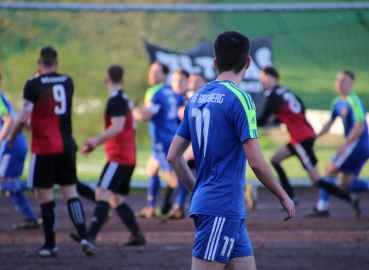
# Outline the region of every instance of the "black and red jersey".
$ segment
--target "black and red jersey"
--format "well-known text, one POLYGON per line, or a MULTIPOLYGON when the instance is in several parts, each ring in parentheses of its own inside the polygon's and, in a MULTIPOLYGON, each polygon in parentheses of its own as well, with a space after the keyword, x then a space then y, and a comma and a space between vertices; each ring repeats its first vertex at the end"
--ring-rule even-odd
POLYGON ((37 77, 33 77, 26 82, 23 95, 24 100, 23 105, 23 109, 31 112, 31 129, 32 135, 31 152, 37 154, 54 154, 63 153, 67 143, 71 143, 72 128, 71 119, 71 114, 72 100, 74 88, 72 79, 66 75, 61 75, 55 72, 44 74, 37 77))
POLYGON ((290 91, 286 88, 281 86, 277 86, 273 88, 265 91, 264 94, 265 95, 264 110, 261 116, 257 121, 259 126, 265 125, 268 121, 270 117, 274 115, 277 119, 279 121, 285 124, 290 135, 290 140, 293 145, 298 142, 300 142, 310 138, 314 138, 315 136, 314 132, 311 126, 308 122, 305 116, 305 109, 304 105, 301 100, 290 91))
POLYGON ((111 118, 114 117, 125 116, 125 122, 123 130, 115 136, 105 141, 105 149, 107 156, 109 162, 115 162, 121 165, 136 165, 135 137, 135 123, 132 115, 130 103, 127 95, 121 90, 119 90, 112 94, 107 103, 105 114, 105 128, 108 129, 111 125, 111 118))

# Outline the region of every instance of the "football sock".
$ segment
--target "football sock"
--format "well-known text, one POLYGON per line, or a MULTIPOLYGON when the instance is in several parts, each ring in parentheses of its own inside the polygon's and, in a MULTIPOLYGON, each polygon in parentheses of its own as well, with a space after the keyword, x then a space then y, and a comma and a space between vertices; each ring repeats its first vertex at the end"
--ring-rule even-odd
POLYGON ((342 190, 337 186, 334 184, 328 182, 323 179, 321 179, 316 182, 316 186, 317 186, 324 189, 333 195, 342 199, 348 202, 351 202, 351 196, 346 192, 342 190))
POLYGON ((355 179, 357 180, 352 181, 347 187, 348 191, 355 192, 364 192, 369 191, 369 182, 368 182, 361 180, 355 179))
POLYGON ((83 208, 81 203, 79 199, 77 198, 72 198, 67 201, 67 204, 70 218, 74 225, 79 235, 80 239, 85 239, 86 237, 86 229, 85 218, 83 208))
POLYGON ((168 213, 172 206, 173 196, 174 191, 176 190, 170 187, 168 185, 167 188, 165 192, 164 200, 162 208, 161 209, 163 215, 164 213, 164 215, 168 213))
POLYGON ((157 198, 160 190, 160 179, 158 175, 157 174, 148 178, 148 187, 147 200, 148 206, 153 207, 157 206, 156 205, 157 198))
POLYGON ((35 221, 37 220, 32 210, 31 209, 28 201, 24 195, 21 191, 18 191, 14 192, 10 192, 9 196, 10 196, 11 199, 13 204, 18 211, 28 220, 32 220, 35 221))
POLYGON ((122 221, 131 233, 133 235, 138 235, 140 234, 140 230, 139 225, 138 225, 134 214, 132 210, 129 206, 129 205, 124 202, 123 203, 119 205, 116 209, 116 211, 122 221))
MULTIPOLYGON (((322 188, 320 188, 319 191, 319 198, 316 206, 317 210, 321 211, 325 211, 329 209, 328 208, 330 203, 331 194, 329 192, 322 188)), ((323 179, 328 182, 332 184, 335 184, 336 178, 334 177, 325 176, 323 179)))
POLYGON ((45 242, 43 247, 47 248, 51 248, 51 249, 55 247, 55 237, 56 225, 57 221, 56 206, 54 201, 49 201, 51 202, 45 203, 40 205, 41 209, 41 213, 43 221, 42 224, 45 238, 45 242))
POLYGON ((281 184, 282 187, 290 198, 292 198, 295 196, 294 191, 288 179, 284 170, 279 163, 272 163, 272 164, 278 175, 280 180, 281 184))
POLYGON ((98 233, 101 229, 106 219, 110 206, 108 202, 104 201, 97 201, 92 220, 88 233, 88 240, 92 240, 93 241, 96 237, 98 233))
POLYGON ((183 207, 186 201, 188 193, 189 193, 188 189, 184 186, 182 182, 178 179, 178 191, 176 195, 175 202, 175 204, 181 207, 183 207))
POLYGON ((1 183, 1 191, 4 192, 15 192, 19 191, 28 190, 27 183, 28 182, 16 180, 8 180, 1 183))
POLYGON ((96 202, 95 195, 95 191, 87 185, 82 183, 78 181, 77 186, 77 191, 79 195, 87 199, 88 199, 93 202, 96 202))

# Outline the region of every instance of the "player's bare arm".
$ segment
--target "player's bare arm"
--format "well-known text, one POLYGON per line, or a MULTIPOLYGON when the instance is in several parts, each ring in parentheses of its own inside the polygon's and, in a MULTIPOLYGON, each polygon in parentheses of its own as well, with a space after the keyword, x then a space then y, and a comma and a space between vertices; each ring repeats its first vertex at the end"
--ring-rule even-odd
POLYGON ((154 114, 147 108, 142 107, 144 108, 134 107, 136 108, 133 108, 132 112, 134 119, 138 121, 142 121, 146 122, 151 120, 153 118, 154 114))
POLYGON ((14 123, 14 119, 11 114, 12 113, 8 113, 8 114, 2 116, 3 124, 3 125, 0 132, 0 144, 4 139, 8 138, 7 137, 10 133, 12 129, 14 123))
POLYGON ((364 122, 356 122, 353 128, 347 137, 343 145, 337 148, 336 155, 338 156, 342 154, 345 150, 348 145, 357 140, 361 136, 365 129, 365 125, 364 122))
POLYGON ((7 145, 9 146, 13 140, 17 137, 18 134, 27 124, 28 119, 30 118, 31 112, 24 110, 23 109, 20 113, 19 117, 17 119, 14 124, 14 126, 11 132, 7 141, 7 145))
POLYGON ((295 205, 283 189, 278 183, 270 167, 263 156, 258 139, 249 139, 243 142, 244 150, 248 159, 249 164, 251 168, 261 183, 267 188, 279 199, 281 204, 287 212, 287 216, 284 220, 292 218, 295 213, 295 205))
POLYGON ((192 192, 196 181, 189 168, 183 156, 184 153, 190 144, 191 142, 177 135, 176 134, 170 146, 167 159, 173 168, 175 172, 179 178, 186 187, 188 189, 192 192))
POLYGON ((83 154, 87 154, 94 150, 96 147, 104 142, 108 139, 114 137, 120 132, 123 130, 125 123, 125 116, 120 116, 118 117, 112 117, 111 120, 111 126, 107 129, 100 135, 95 137, 89 138, 85 140, 84 145, 81 151, 82 151, 83 154))
POLYGON ((321 131, 320 131, 316 137, 318 138, 326 134, 330 129, 334 122, 334 119, 330 119, 323 127, 321 131))

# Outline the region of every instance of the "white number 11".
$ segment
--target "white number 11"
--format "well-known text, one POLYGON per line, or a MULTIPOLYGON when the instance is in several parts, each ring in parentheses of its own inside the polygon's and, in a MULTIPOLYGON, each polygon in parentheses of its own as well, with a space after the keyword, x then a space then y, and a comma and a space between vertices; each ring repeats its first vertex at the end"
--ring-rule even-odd
POLYGON ((195 117, 195 122, 197 139, 199 147, 200 149, 202 141, 202 137, 204 137, 204 158, 206 154, 207 141, 209 129, 210 119, 210 111, 208 108, 204 108, 202 112, 199 108, 193 108, 191 114, 192 117, 195 117))

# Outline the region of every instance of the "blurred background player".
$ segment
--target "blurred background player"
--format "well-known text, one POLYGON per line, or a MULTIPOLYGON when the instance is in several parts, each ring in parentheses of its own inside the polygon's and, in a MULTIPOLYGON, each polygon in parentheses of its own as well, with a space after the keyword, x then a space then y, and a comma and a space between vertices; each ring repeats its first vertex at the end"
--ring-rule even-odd
MULTIPOLYGON (((187 103, 194 93, 206 85, 206 81, 201 73, 194 73, 190 75, 184 69, 179 69, 172 73, 172 84, 171 84, 173 91, 177 93, 182 95, 185 99, 187 103)), ((173 219, 185 218, 185 213, 184 209, 186 200, 189 192, 187 188, 183 184, 179 179, 178 185, 179 187, 175 199, 174 203, 172 207, 168 213, 168 218, 173 219)), ((195 166, 192 145, 190 145, 183 155, 185 159, 194 176, 195 176, 196 172, 196 168, 195 166)), ((180 119, 182 119, 184 110, 180 111, 180 119)))
MULTIPOLYGON (((40 225, 28 202, 27 198, 23 195, 23 190, 28 189, 25 181, 19 181, 19 177, 23 174, 24 163, 28 149, 26 139, 22 132, 18 134, 11 147, 6 146, 6 138, 10 133, 14 125, 17 115, 16 111, 6 98, 2 92, 0 92, 0 157, 0 191, 8 194, 17 210, 23 215, 25 220, 14 226, 15 229, 28 229, 39 228, 40 225)), ((0 75, 0 87, 1 85, 1 73, 0 75)))
POLYGON ((134 213, 130 207, 125 201, 124 197, 129 193, 131 177, 133 173, 136 163, 135 136, 135 123, 131 111, 131 105, 127 95, 123 90, 123 81, 124 71, 122 67, 118 65, 112 65, 107 69, 107 73, 105 79, 105 83, 109 96, 105 112, 105 131, 101 134, 95 137, 89 138, 85 141, 82 150, 82 154, 87 154, 94 150, 98 145, 104 143, 107 157, 107 162, 100 177, 96 190, 96 205, 90 227, 87 236, 90 241, 94 242, 96 237, 107 217, 110 206, 114 208, 122 221, 131 233, 131 236, 126 245, 144 245, 146 242, 137 222, 134 213))
POLYGON ((149 178, 147 200, 147 205, 136 215, 139 217, 151 218, 155 216, 155 210, 156 202, 160 189, 160 179, 158 173, 160 167, 168 184, 164 200, 163 206, 161 210, 162 214, 166 215, 172 206, 172 198, 173 190, 178 187, 178 182, 177 177, 170 165, 166 159, 170 144, 178 127, 178 108, 184 103, 184 99, 182 102, 169 86, 165 84, 169 71, 168 67, 163 64, 155 61, 150 67, 148 77, 148 81, 151 87, 146 91, 144 105, 141 109, 137 107, 133 109, 133 115, 135 120, 149 122, 149 134, 152 140, 152 147, 153 153, 149 158, 146 165, 146 172, 149 178))
MULTIPOLYGON (((325 172, 325 180, 335 184, 337 174, 342 173, 339 185, 343 190, 347 190, 351 192, 365 192, 369 191, 369 183, 365 181, 358 179, 361 169, 369 157, 368 127, 366 121, 366 110, 364 104, 356 94, 352 90, 354 82, 355 76, 353 72, 348 70, 343 70, 337 74, 335 81, 335 89, 339 96, 333 100, 331 108, 331 118, 324 126, 317 137, 321 137, 329 131, 334 122, 337 117, 341 117, 345 133, 345 140, 344 144, 338 147, 336 152, 327 166, 325 172)), ((319 194, 319 199, 316 206, 311 213, 304 217, 326 217, 330 215, 328 209, 330 201, 330 194, 321 188, 319 194)), ((356 217, 360 217, 361 212, 358 208, 355 212, 356 217)))
POLYGON ((313 183, 318 187, 323 188, 332 194, 350 203, 355 212, 359 210, 359 201, 357 196, 350 195, 335 185, 321 178, 316 165, 317 159, 313 150, 315 135, 313 129, 307 121, 305 115, 305 108, 301 101, 290 91, 285 87, 278 85, 279 75, 277 71, 274 67, 266 67, 261 71, 260 80, 263 86, 265 99, 265 104, 263 112, 258 121, 258 125, 261 126, 274 122, 276 118, 280 122, 285 124, 290 136, 290 143, 278 149, 271 159, 271 163, 277 172, 283 187, 292 200, 297 204, 298 200, 280 163, 284 160, 294 155, 297 156, 308 173, 313 183))
POLYGON ((80 237, 83 252, 89 255, 92 245, 86 239, 86 229, 83 208, 78 196, 76 188, 77 179, 75 157, 75 146, 72 136, 71 111, 74 88, 72 80, 69 76, 57 74, 58 60, 56 50, 49 46, 41 49, 38 61, 40 69, 40 76, 34 77, 27 81, 24 89, 22 110, 10 135, 8 143, 10 145, 25 126, 30 117, 32 137, 31 150, 32 154, 29 173, 28 186, 34 189, 35 195, 41 209, 45 241, 42 247, 33 252, 27 253, 27 257, 57 257, 58 251, 55 240, 56 224, 57 220, 56 211, 56 206, 53 195, 53 183, 59 184, 61 193, 66 202, 71 219, 80 237))

